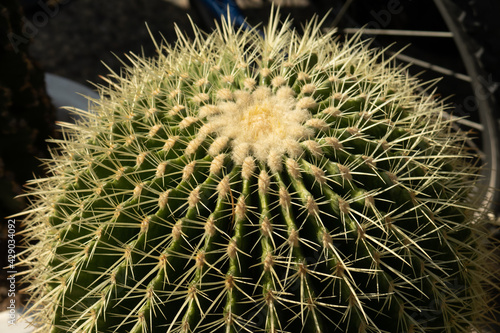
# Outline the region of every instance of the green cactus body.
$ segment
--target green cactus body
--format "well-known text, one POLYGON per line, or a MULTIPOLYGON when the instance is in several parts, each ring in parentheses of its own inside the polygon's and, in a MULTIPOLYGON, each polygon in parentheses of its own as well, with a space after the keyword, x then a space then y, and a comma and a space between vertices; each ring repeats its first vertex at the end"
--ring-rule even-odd
POLYGON ((34 306, 31 313, 41 332, 434 332, 466 332, 488 320, 488 299, 484 285, 490 275, 486 253, 480 246, 482 220, 466 202, 477 176, 463 143, 464 135, 452 130, 451 121, 444 118, 442 103, 418 91, 424 86, 358 38, 341 43, 330 33, 321 35, 318 21, 308 24, 302 37, 292 30, 288 21, 278 26, 278 15, 273 15, 263 38, 254 31, 236 31, 226 23, 206 37, 197 30, 193 42, 181 34, 175 47, 165 47, 156 60, 131 57, 132 64, 124 78, 111 79, 95 111, 82 114, 84 120, 75 125, 67 124, 61 150, 50 163, 53 177, 32 182, 37 199, 27 219, 30 237, 40 241, 25 254, 24 263, 29 263, 34 306))

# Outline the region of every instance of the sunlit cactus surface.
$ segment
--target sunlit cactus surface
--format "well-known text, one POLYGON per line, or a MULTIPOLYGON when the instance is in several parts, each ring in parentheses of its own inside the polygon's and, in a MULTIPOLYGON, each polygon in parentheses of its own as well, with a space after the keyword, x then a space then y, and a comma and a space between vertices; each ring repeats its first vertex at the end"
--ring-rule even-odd
POLYGON ((280 24, 278 14, 272 14, 262 37, 257 31, 237 30, 224 21, 211 35, 195 30, 193 40, 179 32, 175 46, 158 46, 159 56, 153 60, 131 55, 124 75, 110 75, 108 87, 101 87, 102 98, 90 112, 78 111, 82 119, 75 124, 64 124, 64 136, 47 165, 53 176, 31 182, 33 205, 26 218, 31 246, 24 255, 23 264, 29 265, 29 292, 33 295, 31 313, 38 332, 252 332, 348 332, 465 332, 478 331, 491 319, 487 285, 493 272, 482 240, 486 238, 481 215, 469 202, 478 173, 464 134, 457 130, 428 85, 420 82, 358 36, 343 40, 333 32, 323 33, 315 19, 299 35, 287 20, 280 24))

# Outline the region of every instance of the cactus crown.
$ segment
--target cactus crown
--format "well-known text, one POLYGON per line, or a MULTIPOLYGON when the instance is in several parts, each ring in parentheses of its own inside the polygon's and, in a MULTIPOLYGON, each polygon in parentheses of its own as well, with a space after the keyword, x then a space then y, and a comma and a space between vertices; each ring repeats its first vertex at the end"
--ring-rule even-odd
POLYGON ((48 163, 52 177, 33 181, 35 203, 26 220, 30 239, 38 240, 25 254, 34 306, 31 311, 39 332, 455 332, 465 332, 487 321, 488 299, 484 286, 493 272, 488 269, 486 251, 481 247, 482 219, 467 202, 477 176, 461 132, 452 129, 452 121, 444 116, 443 103, 424 93, 430 86, 421 83, 358 37, 341 42, 331 32, 322 34, 317 19, 306 26, 301 37, 290 26, 290 20, 279 25, 278 14, 272 14, 262 38, 256 31, 237 30, 225 21, 210 35, 203 35, 195 26, 195 39, 189 40, 179 31, 177 45, 161 47, 157 60, 130 56, 131 65, 123 77, 115 76, 92 112, 79 111, 84 117, 76 125, 64 124, 66 139, 58 142, 62 149, 48 163))

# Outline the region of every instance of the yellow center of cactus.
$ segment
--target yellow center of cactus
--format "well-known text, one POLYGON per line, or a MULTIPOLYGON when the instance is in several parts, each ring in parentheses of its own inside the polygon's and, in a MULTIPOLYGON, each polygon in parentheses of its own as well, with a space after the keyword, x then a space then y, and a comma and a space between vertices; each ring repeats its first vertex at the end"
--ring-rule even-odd
POLYGON ((247 135, 255 140, 259 137, 271 134, 272 133, 280 138, 284 138, 285 133, 281 119, 280 119, 274 115, 272 107, 267 103, 257 105, 248 109, 243 115, 241 123, 243 131, 247 132, 247 135))
POLYGON ((280 156, 297 151, 300 141, 312 134, 311 130, 303 124, 311 118, 311 114, 307 109, 299 106, 294 95, 274 93, 267 87, 259 87, 252 92, 244 91, 236 91, 234 95, 234 101, 221 102, 217 105, 218 113, 207 118, 207 123, 214 127, 218 137, 226 137, 231 140, 231 144, 233 151, 233 159, 240 164, 246 156, 253 156, 259 160, 266 161, 269 155, 280 156))

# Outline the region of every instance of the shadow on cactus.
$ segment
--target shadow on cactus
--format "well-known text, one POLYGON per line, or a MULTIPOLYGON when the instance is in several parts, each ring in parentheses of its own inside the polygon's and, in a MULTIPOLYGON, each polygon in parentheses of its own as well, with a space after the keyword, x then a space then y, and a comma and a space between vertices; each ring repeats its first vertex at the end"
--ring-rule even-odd
POLYGON ((484 243, 487 235, 480 210, 468 203, 477 178, 474 157, 464 144, 465 135, 452 129, 452 121, 444 116, 443 103, 431 97, 430 89, 357 37, 342 42, 331 33, 322 34, 317 19, 306 26, 302 35, 290 29, 290 21, 280 24, 278 14, 272 14, 263 38, 255 31, 235 30, 226 21, 208 36, 195 29, 195 40, 189 40, 180 33, 175 47, 161 47, 158 59, 129 58, 132 64, 122 78, 115 76, 101 93, 107 96, 76 125, 66 124, 60 151, 47 163, 53 176, 31 182, 33 205, 26 219, 30 238, 39 242, 24 253, 24 263, 31 267, 26 279, 31 280, 32 316, 40 332, 450 332, 480 331, 491 319, 488 293, 494 271, 488 263, 493 260, 484 243))

